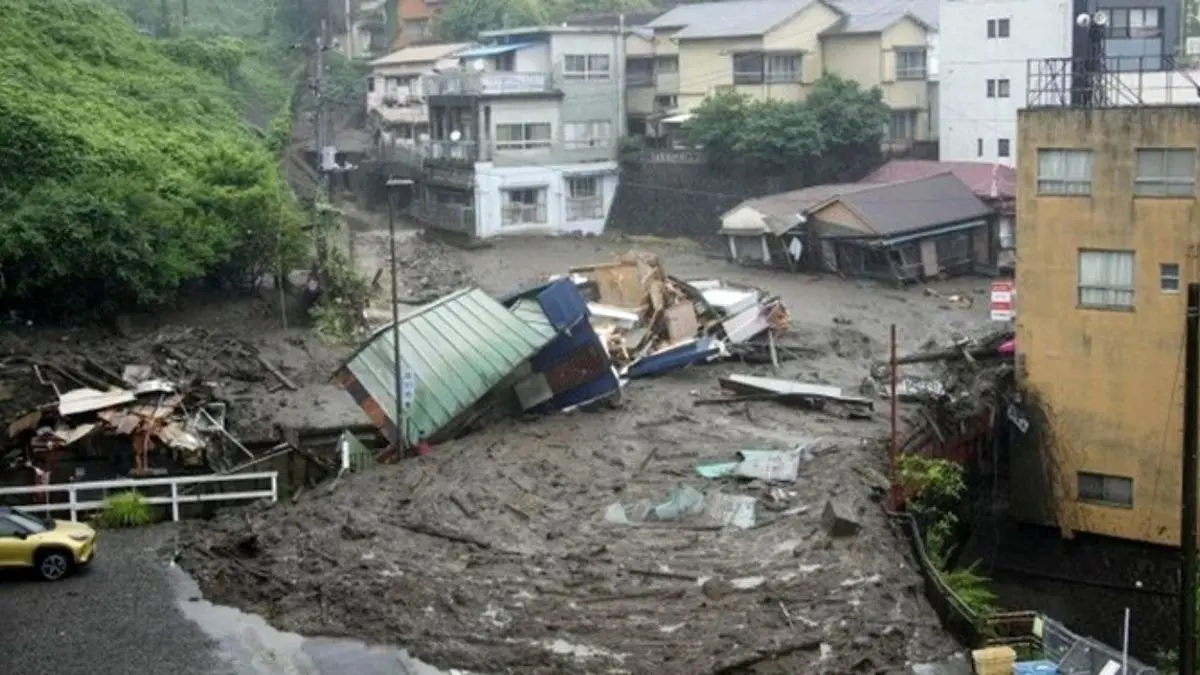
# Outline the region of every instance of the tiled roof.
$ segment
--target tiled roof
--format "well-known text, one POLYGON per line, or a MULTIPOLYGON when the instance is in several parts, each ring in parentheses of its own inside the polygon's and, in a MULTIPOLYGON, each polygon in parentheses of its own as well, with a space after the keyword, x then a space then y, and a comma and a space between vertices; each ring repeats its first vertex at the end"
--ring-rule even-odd
POLYGON ((404 64, 436 62, 472 45, 469 43, 440 43, 407 47, 370 62, 369 66, 406 65, 404 64))
POLYGON ((923 160, 892 160, 867 176, 862 182, 871 183, 888 183, 918 179, 949 171, 970 188, 975 195, 984 199, 1014 199, 1016 190, 1016 177, 1014 168, 998 164, 983 162, 942 162, 923 160))
POLYGON ((938 0, 829 0, 829 4, 842 12, 846 16, 834 27, 825 34, 854 34, 882 32, 906 16, 911 17, 935 30, 938 28, 938 0))
POLYGON ((828 184, 812 186, 805 188, 747 200, 736 208, 747 207, 765 216, 767 226, 776 234, 780 234, 797 225, 797 215, 805 212, 815 206, 838 196, 873 187, 869 185, 857 183, 848 184, 828 184))
POLYGON ((880 235, 896 235, 932 227, 987 217, 992 211, 965 184, 949 172, 905 182, 866 184, 868 188, 838 195, 839 201, 853 211, 880 235))
POLYGON ((722 38, 764 35, 817 0, 736 0, 728 2, 715 2, 680 5, 646 24, 651 28, 682 28, 672 36, 678 39, 697 39, 722 38))

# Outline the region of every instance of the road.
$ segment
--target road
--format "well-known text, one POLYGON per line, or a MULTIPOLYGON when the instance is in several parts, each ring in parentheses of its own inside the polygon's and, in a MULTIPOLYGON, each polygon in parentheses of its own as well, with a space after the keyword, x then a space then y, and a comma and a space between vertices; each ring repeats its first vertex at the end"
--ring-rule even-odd
POLYGON ((369 647, 350 641, 306 638, 273 630, 262 619, 202 601, 194 584, 161 553, 173 538, 173 528, 168 525, 139 530, 102 533, 97 559, 90 569, 58 583, 46 583, 11 574, 0 579, 0 634, 8 648, 0 651, 0 673, 7 675, 128 675, 132 673, 169 673, 177 675, 433 675, 442 672, 409 659, 398 649, 369 647))

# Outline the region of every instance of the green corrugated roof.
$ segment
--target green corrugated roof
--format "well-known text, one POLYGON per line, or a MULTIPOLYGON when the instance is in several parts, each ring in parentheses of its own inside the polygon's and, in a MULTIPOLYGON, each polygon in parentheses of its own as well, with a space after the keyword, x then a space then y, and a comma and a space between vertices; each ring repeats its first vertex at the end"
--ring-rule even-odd
MULTIPOLYGON (((404 369, 414 374, 415 395, 406 415, 403 437, 411 445, 428 438, 473 405, 517 367, 557 335, 537 305, 522 307, 521 316, 509 310, 478 288, 468 288, 442 298, 399 320, 401 361, 404 369)), ((393 328, 390 324, 375 332, 346 363, 347 368, 391 420, 394 415, 396 395, 394 391, 393 328)))

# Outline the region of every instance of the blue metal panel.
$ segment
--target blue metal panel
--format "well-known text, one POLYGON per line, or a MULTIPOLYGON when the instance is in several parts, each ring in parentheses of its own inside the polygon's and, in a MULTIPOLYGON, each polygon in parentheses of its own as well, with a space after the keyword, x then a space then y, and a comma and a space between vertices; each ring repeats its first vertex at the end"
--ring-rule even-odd
POLYGON ((556 329, 561 330, 570 328, 587 319, 587 304, 574 283, 567 279, 561 279, 554 282, 537 294, 537 299, 547 317, 556 329))
POLYGON ((499 45, 490 45, 470 49, 454 54, 455 58, 478 58, 498 55, 512 52, 532 46, 537 43, 524 42, 526 43, 519 43, 499 45))
POLYGON ((676 346, 659 353, 641 358, 629 366, 625 373, 628 378, 634 378, 651 376, 685 367, 692 364, 703 362, 719 351, 719 346, 717 341, 711 338, 703 338, 692 342, 676 346))

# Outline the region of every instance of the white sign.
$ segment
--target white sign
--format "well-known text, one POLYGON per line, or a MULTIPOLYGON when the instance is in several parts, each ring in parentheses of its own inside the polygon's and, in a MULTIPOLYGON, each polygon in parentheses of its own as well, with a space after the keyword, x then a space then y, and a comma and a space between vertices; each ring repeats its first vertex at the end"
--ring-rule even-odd
POLYGON ((411 370, 406 368, 401 372, 401 403, 404 408, 409 408, 415 399, 416 387, 415 375, 411 370))
POLYGON ((1011 321, 1016 316, 1015 307, 1015 284, 1010 280, 998 280, 991 283, 989 308, 992 321, 1003 322, 1011 321))

